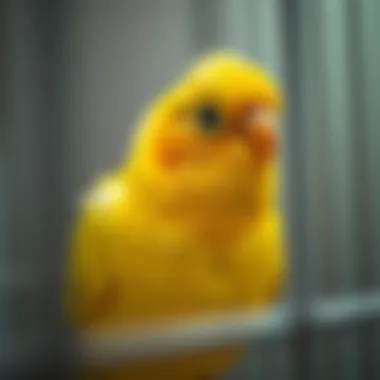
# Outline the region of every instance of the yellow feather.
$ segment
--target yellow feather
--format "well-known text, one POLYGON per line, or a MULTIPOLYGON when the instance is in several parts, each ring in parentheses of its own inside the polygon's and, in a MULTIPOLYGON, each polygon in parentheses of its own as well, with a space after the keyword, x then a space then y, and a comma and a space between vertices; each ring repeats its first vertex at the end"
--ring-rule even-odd
MULTIPOLYGON (((280 216, 276 203, 277 184, 275 159, 263 165, 256 162, 257 158, 244 141, 229 131, 228 120, 221 126, 220 137, 206 137, 193 117, 193 110, 212 98, 226 121, 239 104, 246 101, 263 102, 278 113, 281 102, 280 92, 268 74, 256 64, 228 53, 221 53, 204 58, 176 84, 154 102, 141 121, 126 161, 116 171, 100 181, 84 199, 81 214, 75 232, 74 246, 70 258, 68 305, 72 323, 79 332, 97 331, 140 326, 154 322, 187 317, 198 314, 251 306, 262 307, 273 301, 281 289, 284 272, 284 257, 280 216), (185 156, 183 163, 173 170, 163 165, 157 152, 162 143, 165 149, 184 149, 178 153, 185 156), (169 135, 176 138, 172 144, 169 135)), ((235 356, 235 349, 228 348, 139 365, 128 364, 90 374, 90 378, 113 379, 197 379, 203 376, 214 376, 224 371, 235 356)))

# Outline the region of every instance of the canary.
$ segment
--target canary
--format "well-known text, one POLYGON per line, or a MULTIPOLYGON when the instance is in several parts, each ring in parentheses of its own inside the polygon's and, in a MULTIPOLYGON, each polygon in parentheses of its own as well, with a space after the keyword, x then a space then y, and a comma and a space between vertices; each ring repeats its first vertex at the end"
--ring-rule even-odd
MULTIPOLYGON (((130 141, 125 160, 116 168, 99 179, 84 197, 74 231, 73 247, 70 253, 68 303, 70 322, 77 331, 87 333, 148 326, 153 323, 248 307, 263 307, 274 301, 282 289, 285 267, 282 219, 278 204, 278 136, 275 128, 282 109, 282 95, 278 85, 262 67, 242 56, 227 52, 216 52, 201 58, 173 85, 162 93, 144 112, 130 141)), ((190 380, 215 378, 226 370, 235 357, 231 348, 220 349, 141 363, 127 363, 109 368, 88 370, 89 378, 110 379, 186 379, 190 380)))

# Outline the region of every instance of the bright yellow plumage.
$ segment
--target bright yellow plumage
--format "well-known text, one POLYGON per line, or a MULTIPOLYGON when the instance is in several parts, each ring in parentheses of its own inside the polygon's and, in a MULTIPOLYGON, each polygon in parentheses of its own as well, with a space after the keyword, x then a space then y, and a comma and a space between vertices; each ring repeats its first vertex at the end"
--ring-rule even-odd
MULTIPOLYGON (((244 59, 226 53, 213 55, 201 61, 176 85, 155 101, 141 121, 127 159, 117 170, 99 181, 85 198, 81 216, 78 223, 70 265, 69 307, 72 320, 79 331, 109 330, 197 314, 251 306, 264 306, 271 302, 281 289, 284 266, 281 220, 276 202, 277 187, 275 150, 271 116, 277 114, 281 102, 279 91, 265 71, 244 59)), ((126 365, 119 368, 107 369, 100 376, 105 379, 200 379, 204 376, 214 376, 223 371, 229 363, 230 353, 228 349, 184 357, 148 365, 126 365)))

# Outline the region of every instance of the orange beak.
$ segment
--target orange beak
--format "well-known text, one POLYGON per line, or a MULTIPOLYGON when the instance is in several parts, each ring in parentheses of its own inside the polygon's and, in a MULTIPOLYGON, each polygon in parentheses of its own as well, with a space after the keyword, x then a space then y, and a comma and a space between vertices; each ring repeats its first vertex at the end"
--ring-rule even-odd
POLYGON ((246 108, 244 112, 240 116, 238 123, 241 134, 248 140, 254 154, 258 156, 261 161, 268 161, 274 157, 278 148, 278 138, 275 129, 276 123, 274 110, 273 110, 267 106, 257 105, 246 108))

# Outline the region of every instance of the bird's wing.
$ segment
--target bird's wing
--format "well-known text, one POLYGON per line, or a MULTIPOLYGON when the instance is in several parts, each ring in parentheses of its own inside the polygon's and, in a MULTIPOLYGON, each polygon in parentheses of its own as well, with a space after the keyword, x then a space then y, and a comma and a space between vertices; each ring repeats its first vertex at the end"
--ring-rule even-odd
POLYGON ((115 212, 126 195, 125 187, 118 178, 108 178, 101 181, 90 192, 86 194, 82 202, 78 220, 74 228, 73 240, 69 259, 68 272, 67 307, 70 323, 77 327, 88 327, 104 309, 110 283, 108 232, 115 212))

